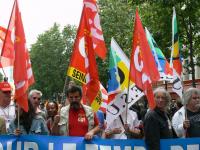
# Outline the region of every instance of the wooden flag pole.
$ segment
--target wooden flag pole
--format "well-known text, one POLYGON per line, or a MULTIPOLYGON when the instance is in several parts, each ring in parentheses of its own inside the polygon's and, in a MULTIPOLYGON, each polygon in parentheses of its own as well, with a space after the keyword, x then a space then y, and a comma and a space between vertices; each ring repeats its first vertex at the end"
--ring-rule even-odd
POLYGON ((67 82, 68 84, 68 76, 66 76, 64 85, 61 99, 61 102, 64 102, 65 93, 67 82))

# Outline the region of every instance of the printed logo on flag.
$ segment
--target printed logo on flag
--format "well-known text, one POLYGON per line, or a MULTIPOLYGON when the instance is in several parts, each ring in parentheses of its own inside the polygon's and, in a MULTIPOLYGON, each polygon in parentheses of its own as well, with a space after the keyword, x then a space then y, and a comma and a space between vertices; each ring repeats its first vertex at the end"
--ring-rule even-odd
POLYGON ((73 67, 69 67, 68 72, 67 74, 69 74, 67 75, 79 81, 84 84, 86 84, 86 74, 83 72, 82 72, 79 70, 73 67))

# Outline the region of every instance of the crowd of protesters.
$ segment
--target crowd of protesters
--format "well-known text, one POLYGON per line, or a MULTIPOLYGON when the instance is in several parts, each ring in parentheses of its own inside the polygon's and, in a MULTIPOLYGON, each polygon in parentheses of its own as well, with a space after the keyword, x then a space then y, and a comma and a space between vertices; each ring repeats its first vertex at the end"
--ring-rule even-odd
POLYGON ((30 90, 28 97, 28 103, 29 109, 27 113, 11 99, 12 89, 8 82, 2 81, 4 82, 0 82, 0 134, 10 134, 14 135, 29 134, 54 135, 59 136, 82 136, 87 140, 91 140, 95 136, 102 138, 117 139, 144 139, 147 147, 150 150, 159 150, 160 146, 160 139, 195 137, 200 137, 200 89, 196 88, 189 88, 184 93, 182 99, 172 100, 170 94, 166 89, 159 87, 154 90, 154 99, 157 106, 153 109, 149 109, 147 102, 144 98, 138 101, 126 111, 123 112, 111 123, 107 125, 105 115, 102 111, 93 112, 92 107, 82 104, 82 89, 74 83, 69 85, 66 94, 67 98, 65 104, 62 106, 55 101, 49 101, 45 104, 42 100, 42 92, 38 90, 30 90))

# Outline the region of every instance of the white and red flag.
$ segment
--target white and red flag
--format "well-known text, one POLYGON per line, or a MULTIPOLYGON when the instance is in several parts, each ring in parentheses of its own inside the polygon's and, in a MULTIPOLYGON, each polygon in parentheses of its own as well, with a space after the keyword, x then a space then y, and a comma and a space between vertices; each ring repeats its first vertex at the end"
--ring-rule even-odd
POLYGON ((79 81, 85 85, 84 89, 86 90, 86 97, 88 101, 92 108, 96 111, 100 108, 102 100, 101 96, 100 85, 98 74, 98 70, 97 68, 95 54, 96 54, 103 59, 105 59, 107 50, 106 49, 102 31, 100 24, 100 21, 97 7, 96 2, 95 0, 84 0, 83 11, 82 9, 82 14, 78 30, 70 63, 67 73, 67 75, 79 81))
POLYGON ((156 64, 146 37, 146 35, 143 27, 137 10, 136 9, 135 22, 133 37, 133 41, 132 50, 130 61, 130 72, 129 77, 131 81, 135 82, 135 83, 137 86, 139 88, 144 92, 147 97, 150 109, 155 107, 155 105, 153 93, 152 86, 152 82, 155 82, 159 80, 161 78, 160 77, 156 64))
POLYGON ((34 79, 28 50, 26 46, 26 42, 24 30, 20 11, 19 12, 18 2, 19 1, 15 0, 8 27, 8 31, 6 35, 5 36, 4 44, 3 44, 1 56, 5 57, 13 61, 13 75, 15 87, 15 99, 18 104, 26 111, 28 111, 28 102, 27 91, 30 85, 34 84, 34 79), (13 46, 9 47, 10 45, 10 39, 12 40, 13 46), (11 34, 7 34, 10 32, 11 30, 11 34))
POLYGON ((13 61, 14 56, 13 55, 14 47, 13 43, 14 44, 11 39, 11 32, 8 28, 8 30, 5 28, 1 26, 0 27, 0 46, 1 52, 0 50, 1 54, 0 63, 0 68, 6 67, 13 66, 14 61, 13 61), (6 42, 5 40, 6 38, 6 42))

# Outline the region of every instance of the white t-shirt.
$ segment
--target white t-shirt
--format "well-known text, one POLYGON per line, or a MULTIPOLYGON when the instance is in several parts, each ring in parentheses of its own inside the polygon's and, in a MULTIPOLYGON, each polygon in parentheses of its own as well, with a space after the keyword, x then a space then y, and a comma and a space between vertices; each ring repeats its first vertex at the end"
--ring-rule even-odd
POLYGON ((11 101, 9 105, 7 107, 3 108, 0 106, 0 117, 4 118, 6 123, 6 129, 10 128, 9 127, 10 122, 14 119, 15 119, 15 105, 13 101, 11 101))
MULTIPOLYGON (((121 128, 122 132, 119 134, 113 134, 111 137, 111 139, 127 139, 127 137, 125 133, 124 134, 125 130, 123 126, 122 122, 118 116, 109 126, 107 126, 105 131, 109 131, 108 132, 112 129, 117 128, 121 128)), ((137 113, 131 110, 128 110, 127 117, 127 122, 129 125, 130 129, 134 129, 135 127, 139 127, 140 123, 140 121, 138 119, 137 113)), ((126 122, 126 111, 124 111, 121 115, 121 117, 124 123, 126 122)))

